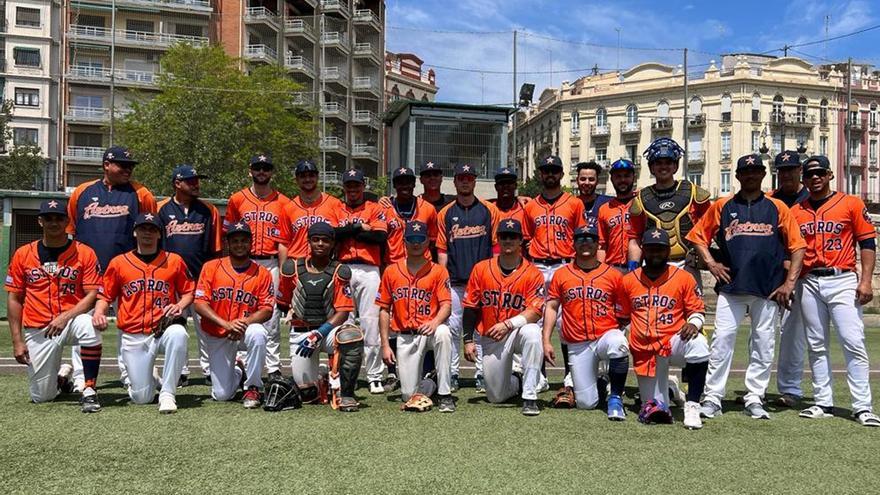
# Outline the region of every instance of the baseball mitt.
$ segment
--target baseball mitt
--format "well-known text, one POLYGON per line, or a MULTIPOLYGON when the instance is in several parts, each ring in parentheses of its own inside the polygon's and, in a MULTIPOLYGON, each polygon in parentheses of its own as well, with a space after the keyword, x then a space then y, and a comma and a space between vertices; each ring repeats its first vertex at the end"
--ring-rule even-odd
POLYGON ((673 417, 668 407, 664 402, 651 399, 642 405, 638 418, 639 422, 646 424, 673 424, 673 417))
POLYGON ((425 412, 430 411, 433 405, 432 401, 428 396, 418 393, 412 395, 406 403, 401 406, 401 410, 415 412, 425 412))
POLYGON ((164 315, 159 321, 153 328, 151 332, 154 338, 159 339, 167 328, 175 324, 180 324, 185 326, 186 322, 185 318, 181 316, 174 316, 164 315))

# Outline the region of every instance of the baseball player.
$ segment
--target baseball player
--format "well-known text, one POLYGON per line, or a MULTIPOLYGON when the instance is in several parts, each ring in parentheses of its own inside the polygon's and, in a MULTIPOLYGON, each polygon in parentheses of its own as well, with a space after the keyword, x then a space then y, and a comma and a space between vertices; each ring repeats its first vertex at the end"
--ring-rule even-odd
POLYGON ((420 177, 420 181, 423 187, 423 192, 420 197, 424 200, 433 205, 438 213, 444 207, 455 199, 455 196, 447 195, 441 192, 441 188, 443 179, 443 172, 440 166, 431 161, 427 161, 420 169, 419 173, 420 177))
MULTIPOLYGON (((351 271, 351 296, 356 307, 357 318, 364 335, 364 356, 370 393, 377 394, 384 393, 383 377, 384 367, 381 355, 381 342, 378 323, 379 307, 374 304, 380 281, 381 248, 387 241, 387 227, 385 211, 378 203, 366 201, 364 195, 365 185, 363 171, 352 169, 345 172, 343 180, 345 202, 339 216, 339 226, 335 232, 337 244, 337 257, 340 262, 348 265, 351 271)), ((355 314, 353 311, 349 320, 354 321, 355 314)))
POLYGON ((309 256, 308 229, 312 224, 319 222, 325 222, 333 226, 337 225, 337 217, 342 208, 342 202, 332 195, 321 192, 318 186, 318 168, 314 162, 307 160, 302 160, 295 166, 295 179, 301 193, 290 200, 284 208, 284 219, 281 225, 282 238, 286 239, 286 249, 279 253, 279 261, 282 265, 287 258, 299 259, 309 256), (285 259, 280 259, 283 254, 285 259))
POLYGON ((635 166, 630 160, 621 159, 612 163, 610 171, 610 179, 617 196, 599 207, 596 220, 599 236, 599 259, 625 273, 629 271, 628 256, 628 249, 629 211, 632 200, 636 193, 634 189, 635 183, 635 166))
POLYGON ((602 167, 594 161, 582 162, 576 165, 577 177, 576 177, 579 193, 578 199, 583 203, 585 215, 588 219, 594 219, 598 216, 599 208, 613 198, 603 194, 598 194, 595 192, 598 185, 602 170, 602 167))
MULTIPOLYGON (((223 224, 224 231, 240 221, 246 222, 252 233, 252 241, 251 258, 270 272, 273 278, 273 288, 277 290, 279 266, 279 259, 287 259, 287 241, 282 234, 284 227, 284 209, 290 201, 286 196, 272 188, 270 184, 274 171, 274 166, 270 157, 264 153, 251 158, 249 168, 253 184, 235 193, 229 198, 223 224)), ((276 308, 271 319, 264 323, 268 336, 265 365, 270 379, 281 379, 280 314, 276 308)))
POLYGON ((803 163, 803 180, 811 196, 793 208, 793 213, 807 244, 802 275, 798 290, 812 375, 815 405, 802 411, 799 416, 807 418, 832 417, 833 406, 829 352, 830 342, 830 322, 834 324, 842 347, 847 369, 847 381, 852 399, 853 417, 863 426, 880 427, 880 418, 872 412, 872 397, 869 382, 869 366, 861 307, 873 299, 872 276, 875 264, 876 234, 864 204, 858 197, 832 191, 829 186, 833 176, 828 158, 821 156, 812 156, 803 163), (860 261, 859 274, 855 271, 857 249, 860 261))
POLYGON ((536 267, 522 257, 522 241, 523 231, 520 222, 508 218, 496 228, 501 252, 498 257, 481 261, 475 265, 469 279, 463 303, 463 336, 466 360, 476 361, 476 343, 481 344, 483 355, 483 367, 487 400, 492 403, 504 402, 519 393, 523 399, 522 414, 529 416, 538 415, 537 394, 548 385, 541 373, 543 355, 541 329, 536 323, 540 319, 544 304, 544 277, 536 267), (521 354, 521 371, 514 373, 513 353, 521 354))
POLYGON ((159 244, 162 233, 162 226, 155 214, 139 214, 135 221, 133 234, 137 242, 136 250, 116 256, 106 268, 92 320, 94 327, 99 330, 107 329, 106 312, 111 303, 118 303, 117 326, 120 331, 121 357, 128 371, 130 383, 127 394, 135 404, 147 404, 154 400, 158 384, 152 373, 158 352, 165 356, 159 396, 159 412, 164 414, 176 412, 176 385, 183 366, 187 359, 187 332, 183 325, 175 323, 162 330, 160 326, 165 317, 176 318, 184 322, 182 315, 193 299, 194 282, 189 278, 185 262, 180 256, 160 249, 159 244))
POLYGON ((284 314, 291 310, 291 323, 290 343, 292 351, 291 364, 293 380, 302 386, 319 382, 319 355, 321 350, 331 356, 331 386, 333 390, 332 408, 347 412, 357 411, 359 405, 354 396, 358 375, 363 359, 363 333, 358 327, 345 323, 355 308, 351 295, 352 270, 346 265, 332 259, 335 243, 335 230, 327 222, 317 222, 308 227, 308 239, 310 254, 306 258, 288 259, 283 266, 276 303, 284 314))
POLYGON ((36 403, 54 400, 61 388, 68 392, 72 385, 71 380, 72 366, 60 364, 64 345, 79 345, 81 349, 84 378, 84 386, 80 402, 83 413, 99 412, 101 408, 95 389, 102 351, 101 337, 92 325, 88 312, 94 305, 100 281, 97 271, 98 262, 95 252, 83 243, 69 239, 65 231, 69 220, 65 202, 51 199, 41 204, 37 219, 42 231, 42 238, 16 249, 8 268, 6 280, 8 319, 12 339, 13 355, 18 363, 27 365, 31 400, 36 403))
MULTIPOLYGON (((554 272, 574 257, 573 236, 575 230, 586 224, 584 203, 576 197, 563 191, 560 183, 563 173, 562 160, 556 156, 548 156, 539 165, 543 188, 540 195, 527 203, 524 210, 524 236, 530 239, 528 250, 529 257, 544 276, 545 288, 549 285, 554 272)), ((568 360, 569 353, 563 343, 562 351, 566 371, 563 385, 554 401, 554 405, 573 404, 572 380, 568 360)), ((557 324, 564 324, 561 319, 557 324)))
POLYGON ((597 386, 599 360, 607 361, 611 392, 607 402, 607 415, 610 420, 621 421, 625 419, 622 397, 629 365, 627 340, 618 318, 621 305, 619 300, 622 294, 622 274, 612 267, 599 261, 597 256, 599 235, 595 225, 588 225, 575 230, 574 243, 575 258, 573 262, 565 265, 554 273, 548 289, 543 324, 543 341, 544 357, 551 365, 555 365, 555 352, 551 339, 557 315, 561 309, 563 324, 560 328, 560 339, 567 345, 574 392, 578 408, 593 409, 599 404, 599 393, 597 386))
POLYGON ((233 398, 240 385, 244 387, 243 406, 248 409, 258 408, 261 404, 260 391, 263 385, 261 374, 264 365, 268 332, 262 324, 272 316, 275 298, 271 274, 267 270, 250 259, 252 234, 246 223, 240 222, 231 226, 226 233, 229 256, 209 261, 203 267, 195 291, 195 311, 203 318, 201 331, 206 334, 203 338, 213 374, 211 385, 213 400, 227 401, 233 398), (236 356, 239 349, 247 352, 247 369, 243 371, 236 366, 236 356))
MULTIPOLYGON (((793 297, 790 302, 790 309, 783 309, 780 325, 777 368, 777 388, 780 394, 775 404, 784 407, 795 407, 804 395, 801 387, 805 362, 806 340, 798 297, 793 297)), ((774 163, 777 172, 778 188, 769 194, 769 196, 783 201, 790 209, 807 198, 810 194, 801 182, 802 168, 799 155, 796 151, 786 150, 776 155, 774 163)), ((790 261, 786 260, 786 270, 790 261)))
POLYGON ((775 326, 780 307, 788 307, 802 266, 805 245, 788 207, 779 200, 765 196, 760 188, 766 172, 759 154, 741 156, 737 161, 736 177, 740 184, 740 191, 715 202, 687 236, 717 281, 718 297, 707 379, 701 413, 704 418, 719 416, 732 361, 737 329, 748 312, 751 323, 749 361, 745 377, 745 414, 755 419, 770 419, 762 403, 769 382, 774 350, 775 326), (713 241, 720 248, 714 256, 709 248, 713 241), (787 254, 790 259, 788 270, 783 264, 787 254))
MULTIPOLYGON (((75 239, 91 247, 98 257, 100 274, 107 267, 111 259, 118 255, 133 249, 135 245, 132 235, 134 221, 139 213, 156 213, 157 205, 153 194, 141 184, 130 179, 137 162, 129 149, 114 145, 105 151, 102 158, 103 178, 81 184, 71 194, 67 207, 70 220, 66 231, 75 239)), ((75 390, 81 390, 83 369, 78 349, 73 347, 73 359, 75 390)), ((117 361, 123 383, 128 385, 128 378, 119 347, 117 349, 117 361)))
MULTIPOLYGON (((497 198, 489 201, 495 205, 499 213, 499 220, 511 218, 524 223, 524 207, 532 198, 516 196, 518 176, 514 170, 506 167, 498 169, 494 176, 497 198)), ((527 237, 524 241, 528 242, 527 237)))
MULTIPOLYGON (((388 227, 388 244, 384 254, 384 265, 391 265, 406 259, 407 253, 404 243, 404 231, 408 222, 417 221, 425 223, 428 229, 427 233, 430 241, 435 242, 437 237, 437 212, 433 205, 421 198, 414 196, 415 176, 413 170, 407 167, 401 167, 394 170, 392 174, 392 185, 396 193, 394 197, 381 199, 380 203, 384 208, 388 227)), ((431 258, 430 251, 425 251, 426 260, 431 258)))
POLYGON ((406 403, 416 391, 420 381, 424 357, 429 348, 435 351, 440 412, 455 412, 455 404, 451 396, 450 381, 452 333, 445 323, 451 313, 451 299, 448 273, 445 268, 425 258, 429 240, 427 223, 417 221, 407 222, 404 236, 407 258, 385 268, 376 301, 380 308, 379 321, 382 340, 382 352, 385 363, 389 365, 398 364, 402 398, 406 403), (396 354, 391 345, 390 337, 392 332, 396 334, 396 354))
POLYGON ((473 166, 464 163, 456 165, 454 183, 457 193, 455 201, 451 202, 438 213, 438 236, 437 241, 438 263, 447 269, 450 276, 452 295, 452 312, 448 322, 453 338, 453 347, 451 355, 452 391, 454 392, 459 388, 460 343, 463 326, 463 302, 466 286, 476 264, 493 256, 493 250, 496 244, 495 232, 498 224, 499 214, 494 205, 478 198, 474 195, 477 174, 473 166))
MULTIPOLYGON (((221 236, 222 228, 220 215, 216 207, 200 199, 200 179, 208 177, 197 173, 192 166, 184 164, 177 167, 172 171, 171 180, 175 195, 159 202, 157 215, 164 229, 163 247, 166 251, 177 254, 183 258, 193 279, 197 281, 204 263, 217 257, 222 250, 221 236)), ((191 317, 195 328, 198 344, 200 366, 206 378, 210 383, 210 366, 205 343, 205 335, 201 328, 201 318, 192 305, 187 308, 187 316, 191 317)), ((177 386, 186 386, 188 382, 189 368, 185 364, 177 386)))
POLYGON ((641 246, 644 251, 644 266, 626 274, 623 279, 622 314, 631 316, 629 345, 644 407, 653 403, 668 411, 669 397, 669 365, 683 366, 683 373, 688 382, 687 401, 684 406, 684 426, 689 429, 702 429, 699 400, 703 392, 710 354, 707 340, 701 331, 706 317, 701 290, 692 276, 684 270, 669 264, 670 242, 667 232, 662 229, 649 229, 642 235, 641 246))

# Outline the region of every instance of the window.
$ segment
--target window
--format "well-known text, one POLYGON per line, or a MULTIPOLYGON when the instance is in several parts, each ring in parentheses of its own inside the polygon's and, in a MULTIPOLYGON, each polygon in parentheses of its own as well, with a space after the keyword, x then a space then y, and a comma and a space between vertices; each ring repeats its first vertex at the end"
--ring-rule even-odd
POLYGON ((413 91, 412 90, 408 90, 406 94, 406 98, 409 100, 415 100, 415 96, 413 91))
POLYGON ((828 103, 827 99, 822 99, 820 103, 820 125, 827 125, 828 121, 828 103))
POLYGON ((597 148, 595 152, 596 158, 595 158, 597 162, 603 162, 607 161, 607 149, 605 148, 597 148))
POLYGON ((861 154, 860 145, 860 140, 859 138, 855 138, 851 140, 850 147, 850 153, 851 157, 857 157, 861 154))
POLYGON ((721 118, 722 122, 731 122, 732 118, 732 99, 730 94, 723 94, 721 100, 721 118))
POLYGON ((36 8, 18 7, 16 9, 16 26, 23 27, 41 27, 41 22, 40 9, 36 8))
POLYGON ((607 124, 607 111, 603 108, 599 108, 596 112, 596 124, 597 128, 604 128, 607 124))
POLYGON ((579 135, 579 115, 578 111, 573 111, 571 114, 571 135, 579 135))
POLYGON ((638 110, 636 106, 631 104, 626 108, 626 112, 627 124, 630 126, 638 124, 638 110))
POLYGON ((760 136, 760 131, 752 131, 751 136, 751 148, 753 152, 757 153, 761 147, 760 136))
POLYGON ((657 116, 660 118, 668 118, 669 114, 669 106, 668 102, 664 100, 659 102, 657 106, 657 116))
POLYGON ((806 98, 802 96, 798 99, 797 104, 797 111, 796 116, 797 122, 801 123, 805 123, 807 118, 807 113, 808 103, 806 98))
POLYGON ((869 121, 869 125, 872 129, 877 127, 877 104, 872 102, 870 106, 869 121))
POLYGON ((796 135, 796 143, 798 147, 802 147, 800 146, 806 147, 807 142, 809 138, 809 132, 799 131, 796 135))
POLYGON ((203 37, 203 30, 202 26, 197 25, 183 24, 175 24, 175 34, 184 36, 199 37, 203 37))
POLYGON ((860 126, 860 107, 858 103, 853 103, 850 109, 849 115, 849 122, 851 126, 858 127, 860 126))
POLYGON ((395 102, 393 101, 398 101, 400 98, 400 93, 399 89, 396 85, 392 88, 390 101, 395 102))
POLYGON ((14 47, 13 50, 13 57, 16 66, 27 67, 34 67, 39 68, 41 64, 40 50, 36 48, 14 47))
POLYGON ((721 133, 721 160, 731 160, 731 134, 728 130, 721 133))
POLYGON ((772 139, 772 154, 776 154, 781 152, 784 148, 784 137, 782 133, 774 133, 772 139))
POLYGON ((145 20, 130 19, 126 21, 126 30, 129 31, 145 33, 154 33, 155 31, 154 22, 145 20))
POLYGON ((73 107, 98 108, 104 108, 102 96, 81 95, 77 95, 73 97, 73 107))
POLYGON ((15 146, 26 145, 36 145, 38 141, 38 129, 24 128, 13 128, 13 143, 15 146))
POLYGON ((771 116, 772 122, 784 122, 784 98, 780 95, 776 95, 773 100, 772 107, 771 116))
POLYGON ((79 14, 77 20, 76 24, 83 26, 104 28, 105 26, 106 20, 103 16, 84 14, 79 14))
POLYGON ((690 101, 688 110, 689 116, 694 116, 699 115, 702 111, 702 102, 700 98, 695 96, 690 101))
POLYGON ((15 105, 19 106, 38 107, 40 103, 39 100, 39 89, 23 88, 15 88, 15 105))
POLYGON ((691 172, 689 173, 688 174, 688 180, 692 183, 698 186, 702 186, 702 177, 704 175, 700 172, 691 172))
POLYGON ((861 192, 861 173, 857 171, 850 173, 850 178, 848 186, 849 192, 850 194, 859 195, 861 192))
POLYGON ((103 135, 99 133, 94 133, 72 132, 70 135, 72 145, 75 146, 99 148, 104 148, 103 135))
POLYGON ((869 151, 869 155, 870 161, 872 164, 876 164, 877 160, 877 140, 871 140, 870 142, 869 151))
POLYGON ((761 98, 759 94, 755 93, 752 97, 752 122, 760 122, 760 114, 761 98))
POLYGON ((819 153, 820 155, 827 156, 827 151, 828 137, 826 136, 820 136, 819 143, 819 153))
POLYGON ((730 187, 731 183, 731 175, 730 171, 726 170, 721 172, 720 177, 720 193, 729 194, 731 191, 730 187))

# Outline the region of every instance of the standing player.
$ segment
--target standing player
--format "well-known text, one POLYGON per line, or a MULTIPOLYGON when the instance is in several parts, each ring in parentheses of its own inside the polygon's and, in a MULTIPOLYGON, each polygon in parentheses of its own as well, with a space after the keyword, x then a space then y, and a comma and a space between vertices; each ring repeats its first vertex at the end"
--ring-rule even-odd
MULTIPOLYGON (((253 184, 233 194, 229 199, 224 220, 224 230, 241 221, 246 222, 252 233, 252 241, 251 258, 264 267, 268 269, 273 278, 273 287, 277 290, 279 266, 278 260, 287 258, 286 240, 282 236, 284 217, 284 208, 290 201, 286 196, 273 189, 270 183, 274 170, 272 159, 263 153, 251 158, 249 167, 253 184)), ((271 319, 264 324, 268 334, 266 363, 269 379, 281 379, 280 314, 276 308, 271 319)))
MULTIPOLYGON (((339 226, 336 230, 337 256, 339 261, 348 265, 351 271, 351 295, 357 310, 357 319, 364 334, 364 356, 370 393, 377 394, 384 393, 385 389, 382 380, 384 369, 381 354, 381 342, 378 323, 379 309, 375 302, 380 282, 381 246, 387 242, 387 225, 384 210, 378 203, 366 201, 364 195, 365 187, 363 171, 352 169, 345 172, 343 183, 345 202, 339 216, 339 226)), ((355 320, 353 312, 349 320, 355 320)))
POLYGON ((463 327, 463 301, 466 287, 476 263, 493 257, 493 250, 496 243, 495 232, 498 222, 498 211, 493 205, 476 197, 474 191, 477 175, 473 166, 466 164, 458 164, 455 168, 454 184, 457 192, 456 199, 441 210, 438 215, 438 263, 447 269, 450 276, 452 295, 452 312, 448 322, 453 338, 453 347, 451 355, 452 392, 456 391, 458 387, 460 356, 460 338, 463 327))
POLYGON ((687 236, 717 281, 718 298, 706 387, 701 414, 709 419, 721 414, 721 406, 732 361, 737 329, 748 312, 751 324, 749 361, 745 377, 745 414, 755 419, 770 419, 762 403, 769 382, 774 350, 775 325, 780 307, 788 307, 801 269, 805 245, 789 209, 781 201, 765 196, 760 187, 766 174, 760 155, 752 154, 741 157, 737 162, 736 177, 740 184, 739 193, 717 200, 687 236), (718 259, 708 250, 713 241, 719 246, 718 259), (787 271, 782 264, 787 255, 791 260, 787 271))
POLYGON ((793 214, 807 243, 799 292, 812 374, 815 405, 801 412, 800 417, 811 418, 831 417, 833 409, 832 386, 829 351, 830 343, 830 323, 833 323, 842 346, 847 369, 847 381, 852 399, 853 417, 863 426, 880 427, 880 419, 872 411, 872 397, 869 382, 869 366, 861 307, 873 299, 872 276, 875 264, 876 235, 863 202, 857 197, 830 190, 830 185, 833 175, 828 158, 814 155, 805 161, 803 177, 810 194, 809 198, 794 207, 793 214), (860 261, 860 272, 855 273, 857 248, 860 261))
POLYGON ((596 218, 599 236, 600 259, 605 263, 613 266, 624 273, 638 267, 637 263, 628 264, 628 249, 629 211, 632 200, 636 194, 634 190, 635 182, 635 166, 630 160, 620 159, 611 164, 610 179, 616 193, 616 197, 600 206, 596 218))
MULTIPOLYGON (((499 220, 511 218, 524 223, 524 206, 529 202, 530 198, 517 196, 517 175, 515 171, 509 168, 505 167, 497 170, 494 177, 495 182, 494 186, 497 194, 497 198, 489 201, 495 205, 499 213, 499 220)), ((524 240, 528 243, 528 237, 524 240)))
POLYGON ((578 187, 579 193, 578 199, 583 203, 585 214, 588 219, 594 219, 598 216, 599 208, 613 198, 603 194, 597 194, 596 191, 602 171, 602 167, 594 161, 578 163, 576 167, 577 175, 576 179, 578 187))
MULTIPOLYGON (((200 199, 200 179, 208 177, 198 174, 191 165, 180 165, 172 171, 171 180, 175 195, 159 202, 157 215, 164 228, 163 246, 166 251, 177 254, 183 258, 193 279, 198 280, 204 263, 217 257, 222 250, 221 236, 222 228, 220 216, 216 207, 200 199)), ((187 310, 187 315, 192 318, 198 341, 199 359, 201 368, 207 380, 210 381, 210 366, 207 351, 205 347, 205 335, 201 328, 201 317, 191 305, 187 310)), ((178 385, 185 387, 188 383, 189 369, 185 364, 178 385)))
POLYGON ((463 332, 466 359, 472 362, 476 360, 476 343, 482 347, 486 397, 490 403, 501 403, 520 393, 523 400, 522 413, 529 416, 539 415, 537 396, 539 389, 546 387, 546 381, 540 372, 543 354, 541 328, 535 323, 540 319, 544 304, 544 278, 540 271, 522 256, 522 227, 518 221, 509 219, 499 224, 497 232, 501 251, 498 257, 481 261, 475 265, 469 279, 464 299, 463 332), (521 372, 513 373, 513 353, 521 354, 521 372))
POLYGON ((705 318, 705 310, 701 291, 694 278, 685 270, 669 265, 670 242, 666 230, 650 229, 644 233, 641 245, 644 250, 645 265, 625 275, 623 281, 622 314, 631 316, 629 343, 643 406, 655 400, 664 410, 669 402, 668 387, 669 365, 683 366, 683 372, 688 382, 687 401, 684 406, 684 426, 689 429, 702 429, 699 400, 703 392, 710 354, 707 340, 701 331, 705 318))
POLYGON ((311 225, 320 222, 325 222, 333 226, 337 225, 337 217, 342 208, 342 202, 332 195, 322 192, 318 188, 318 168, 314 163, 308 160, 301 160, 295 167, 295 179, 301 193, 290 200, 284 208, 284 218, 281 224, 281 233, 286 245, 286 250, 279 251, 279 267, 287 258, 298 259, 309 256, 308 230, 311 225))
POLYGON ((607 405, 607 415, 610 420, 621 421, 625 419, 622 398, 629 365, 627 341, 618 318, 621 306, 622 276, 618 270, 599 261, 597 257, 599 235, 594 225, 580 227, 574 234, 575 260, 556 271, 549 286, 543 324, 543 339, 544 357, 551 365, 555 365, 555 352, 550 338, 553 332, 557 314, 561 308, 563 324, 560 328, 560 338, 568 347, 574 393, 578 408, 593 409, 598 405, 600 395, 597 386, 599 360, 608 361, 611 393, 607 405))
POLYGON ((434 350, 437 356, 436 365, 440 412, 454 412, 455 407, 450 388, 450 374, 452 339, 450 329, 445 323, 451 312, 451 299, 448 274, 445 268, 425 258, 428 245, 428 224, 414 220, 406 225, 405 242, 407 258, 385 268, 376 302, 380 308, 379 317, 383 358, 389 366, 398 363, 402 398, 406 403, 415 392, 420 381, 424 357, 429 349, 434 350), (390 337, 393 331, 396 335, 396 352, 391 346, 390 337))
MULTIPOLYGON (((432 243, 436 241, 437 233, 437 212, 433 206, 422 198, 414 196, 415 180, 415 175, 412 169, 405 167, 401 167, 394 170, 392 177, 392 185, 395 189, 396 195, 390 198, 383 198, 380 204, 384 206, 388 229, 388 244, 384 254, 384 265, 390 265, 406 259, 407 253, 404 243, 404 234, 407 222, 416 221, 425 223, 427 227, 427 235, 432 243)), ((430 260, 430 252, 426 251, 426 258, 430 260)))
MULTIPOLYGON (((790 303, 791 308, 782 310, 780 328, 777 370, 777 387, 780 395, 775 404, 784 407, 795 407, 803 396, 802 385, 806 346, 806 340, 798 297, 793 297, 790 303)), ((777 172, 778 188, 768 195, 784 202, 790 209, 807 198, 810 192, 801 183, 802 165, 797 151, 787 151, 780 152, 775 158, 775 167, 777 172)), ((786 270, 791 261, 786 260, 786 270)))
POLYGON ((265 360, 267 332, 263 325, 272 315, 275 297, 272 291, 272 278, 268 270, 252 261, 249 257, 253 235, 246 223, 240 222, 231 226, 226 233, 229 256, 209 261, 204 266, 195 291, 195 311, 203 318, 202 327, 206 349, 213 373, 211 385, 213 400, 228 401, 234 397, 240 385, 244 387, 243 406, 251 410, 261 405, 260 389, 263 385, 261 374, 265 360), (247 352, 246 371, 236 367, 236 356, 239 349, 247 352))
POLYGON ((184 311, 193 299, 194 282, 188 277, 185 262, 178 255, 166 252, 159 247, 162 227, 155 215, 148 213, 139 215, 135 222, 133 234, 137 242, 137 248, 114 258, 106 269, 92 320, 94 327, 99 330, 107 329, 106 312, 111 303, 118 302, 117 326, 120 330, 121 356, 129 375, 128 395, 135 404, 146 404, 154 401, 157 385, 153 370, 157 354, 163 352, 165 359, 159 397, 159 413, 176 413, 176 385, 187 356, 187 333, 185 327, 176 323, 164 329, 158 327, 164 317, 182 317, 184 311))
POLYGON ((60 390, 70 387, 72 366, 61 364, 63 345, 79 345, 81 349, 84 377, 84 387, 80 401, 83 413, 99 412, 101 408, 95 389, 102 351, 101 336, 95 330, 87 313, 94 305, 101 279, 97 272, 98 260, 93 250, 80 242, 69 240, 65 231, 69 220, 64 202, 52 199, 42 202, 37 220, 42 230, 42 238, 19 248, 15 252, 8 268, 5 286, 7 293, 8 320, 12 339, 13 354, 17 362, 27 365, 31 400, 36 403, 54 400, 60 390))
POLYGON ((427 161, 420 169, 420 181, 423 187, 423 192, 420 197, 435 207, 437 213, 444 207, 456 198, 453 196, 447 195, 441 192, 441 188, 443 179, 443 172, 440 166, 431 161, 427 161))

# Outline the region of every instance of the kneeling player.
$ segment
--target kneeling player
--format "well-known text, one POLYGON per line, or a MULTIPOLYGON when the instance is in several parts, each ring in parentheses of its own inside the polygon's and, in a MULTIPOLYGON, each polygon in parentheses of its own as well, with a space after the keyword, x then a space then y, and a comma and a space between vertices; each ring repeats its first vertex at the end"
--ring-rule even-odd
POLYGON ((531 416, 538 415, 537 393, 548 386, 541 372, 543 351, 541 329, 536 323, 541 317, 544 304, 544 279, 541 271, 522 257, 521 249, 523 236, 521 222, 509 219, 499 223, 497 234, 501 252, 498 257, 481 261, 475 265, 468 282, 464 300, 463 327, 466 359, 476 362, 476 344, 481 344, 487 400, 493 403, 504 402, 520 392, 523 400, 522 413, 531 416), (513 353, 521 354, 522 374, 513 373, 513 353), (475 342, 474 330, 479 331, 475 342))
POLYGON ((54 400, 61 389, 73 388, 70 382, 71 366, 61 364, 63 345, 81 345, 85 385, 81 401, 81 410, 86 413, 97 412, 101 409, 95 389, 102 348, 100 334, 96 332, 87 313, 94 305, 100 281, 97 271, 97 258, 95 252, 84 244, 68 239, 65 229, 69 223, 65 202, 49 199, 41 204, 38 221, 43 233, 42 239, 30 243, 17 249, 9 265, 5 285, 8 295, 8 320, 12 338, 13 354, 17 362, 27 365, 31 400, 36 403, 54 400))
POLYGON ((108 324, 105 314, 110 304, 118 300, 117 326, 120 330, 121 356, 129 375, 130 385, 127 392, 134 403, 146 405, 155 399, 157 384, 153 371, 157 354, 163 352, 165 359, 159 397, 159 413, 176 413, 176 386, 187 357, 187 335, 182 314, 193 300, 194 282, 188 277, 186 265, 181 256, 159 249, 158 244, 161 237, 161 227, 155 215, 147 213, 137 216, 133 233, 137 243, 136 249, 113 258, 106 269, 92 321, 96 329, 103 330, 108 324), (159 327, 165 317, 178 318, 184 324, 176 323, 163 329, 159 327))
POLYGON ((669 364, 682 366, 689 385, 684 410, 684 426, 689 429, 698 429, 702 427, 699 401, 704 389, 710 352, 707 339, 700 333, 704 322, 704 305, 701 293, 693 276, 685 270, 667 264, 670 251, 669 236, 664 230, 650 229, 645 232, 642 239, 645 266, 623 276, 622 314, 631 314, 630 345, 642 400, 646 404, 652 400, 660 403, 660 407, 666 409, 669 403, 668 390, 669 364))
POLYGON ((273 282, 270 272, 250 259, 252 233, 246 223, 241 222, 231 225, 226 234, 229 256, 207 262, 202 269, 196 289, 194 306, 196 311, 202 318, 202 329, 205 333, 204 342, 212 377, 212 398, 222 402, 232 399, 242 382, 244 389, 243 404, 245 408, 252 409, 260 406, 262 382, 261 371, 265 362, 268 333, 263 323, 271 318, 274 307, 273 282), (247 351, 247 367, 244 373, 236 366, 236 353, 240 350, 247 351))
POLYGON ((292 376, 295 382, 302 387, 319 381, 319 363, 317 350, 322 350, 331 356, 331 386, 333 394, 331 406, 345 412, 357 411, 359 405, 354 396, 358 375, 363 358, 363 333, 358 327, 349 324, 343 325, 354 308, 350 290, 351 271, 348 266, 331 259, 335 243, 334 229, 326 222, 316 222, 308 228, 309 257, 294 260, 289 258, 281 268, 277 302, 283 314, 292 310, 290 342, 292 355, 291 360, 292 376))
POLYGON ((451 360, 452 338, 450 328, 445 324, 451 312, 450 278, 446 269, 424 257, 428 247, 428 225, 422 222, 415 221, 407 223, 404 235, 406 258, 386 268, 382 277, 376 302, 380 308, 379 323, 382 342, 382 353, 384 362, 391 367, 397 360, 399 377, 403 401, 407 401, 416 393, 426 352, 431 349, 436 352, 437 387, 441 412, 454 412, 455 405, 451 395, 451 360), (389 340, 392 331, 397 334, 396 357, 389 340))
POLYGON ((621 421, 625 419, 622 397, 629 365, 627 340, 617 319, 622 291, 622 274, 615 268, 597 260, 599 234, 595 224, 577 229, 574 234, 575 260, 556 271, 550 282, 544 316, 543 342, 545 359, 555 366, 555 352, 550 339, 561 305, 563 324, 560 328, 560 338, 567 346, 577 408, 592 409, 598 405, 597 373, 600 360, 608 361, 609 380, 611 391, 607 406, 607 415, 610 420, 621 421))

